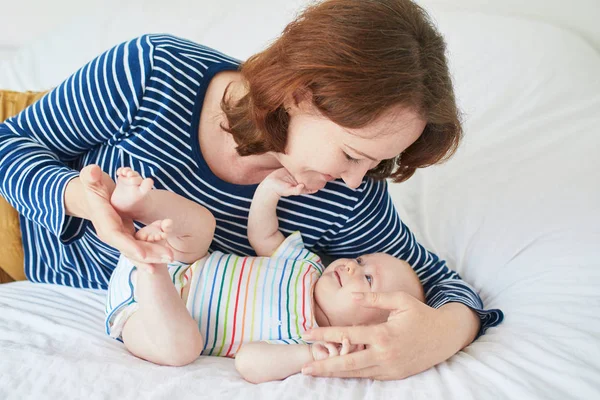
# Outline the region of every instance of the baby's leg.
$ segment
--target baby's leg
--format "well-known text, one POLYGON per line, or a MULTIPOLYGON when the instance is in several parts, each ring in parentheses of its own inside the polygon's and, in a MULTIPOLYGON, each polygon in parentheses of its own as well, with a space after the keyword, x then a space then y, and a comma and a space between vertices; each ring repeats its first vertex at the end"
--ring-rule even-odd
MULTIPOLYGON (((203 348, 203 339, 196 322, 191 316, 172 282, 167 265, 156 265, 152 275, 142 268, 136 270, 136 296, 139 308, 125 323, 122 333, 122 337, 126 347, 130 352, 139 357, 160 365, 180 366, 188 364, 197 359, 203 348)), ((135 234, 139 240, 160 241, 169 236, 169 222, 164 220, 151 223, 135 234)))
POLYGON ((204 207, 175 193, 158 189, 153 190, 153 180, 149 178, 144 179, 136 172, 129 168, 120 168, 117 172, 117 183, 110 202, 121 215, 140 222, 146 225, 158 220, 169 219, 173 222, 167 245, 173 249, 175 260, 186 263, 191 263, 206 255, 214 234, 215 222, 213 215, 204 207))

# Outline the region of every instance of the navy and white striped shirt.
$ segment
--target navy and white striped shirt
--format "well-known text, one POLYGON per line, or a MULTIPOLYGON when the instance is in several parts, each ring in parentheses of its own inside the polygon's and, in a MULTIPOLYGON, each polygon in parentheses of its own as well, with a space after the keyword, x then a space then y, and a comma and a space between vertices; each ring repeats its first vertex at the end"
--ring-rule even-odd
MULTIPOLYGON (((65 186, 86 165, 96 163, 114 179, 117 168, 127 166, 155 180, 155 187, 172 191, 200 203, 212 212, 218 222, 210 250, 241 255, 255 255, 247 239, 248 212, 256 185, 237 185, 223 181, 212 173, 202 156, 197 135, 201 108, 209 81, 220 71, 238 69, 240 62, 217 51, 170 35, 146 35, 117 46, 93 60, 32 106, 0 125, 0 193, 19 211, 25 255, 25 270, 28 280, 84 288, 107 288, 110 275, 117 264, 119 252, 99 240, 90 221, 65 215, 64 198, 65 186)), ((364 253, 385 252, 406 260, 417 272, 423 284, 428 304, 434 308, 450 302, 460 302, 477 311, 482 321, 482 331, 501 322, 503 316, 500 310, 484 310, 481 300, 475 291, 433 254, 420 245, 398 216, 387 190, 387 183, 365 179, 358 189, 350 189, 340 181, 334 181, 314 195, 281 199, 277 210, 281 231, 288 234, 299 229, 308 250, 337 257, 356 257, 364 253)))

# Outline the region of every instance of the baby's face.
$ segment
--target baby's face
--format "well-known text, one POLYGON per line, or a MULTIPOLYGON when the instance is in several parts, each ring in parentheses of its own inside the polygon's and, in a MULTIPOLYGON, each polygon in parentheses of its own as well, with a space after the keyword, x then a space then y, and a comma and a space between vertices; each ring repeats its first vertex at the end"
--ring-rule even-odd
POLYGON ((385 322, 389 314, 389 311, 359 306, 352 296, 352 292, 383 292, 404 291, 423 301, 422 289, 419 281, 409 264, 385 253, 376 253, 362 256, 356 259, 339 259, 333 262, 326 268, 316 284, 314 293, 315 301, 327 318, 331 326, 344 326, 373 324, 385 322))

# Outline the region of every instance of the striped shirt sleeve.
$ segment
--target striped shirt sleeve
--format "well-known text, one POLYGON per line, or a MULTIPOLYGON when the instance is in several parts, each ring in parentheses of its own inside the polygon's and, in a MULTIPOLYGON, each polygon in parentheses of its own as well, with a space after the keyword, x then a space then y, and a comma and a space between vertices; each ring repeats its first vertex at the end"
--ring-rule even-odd
POLYGON ((306 249, 300 231, 295 231, 284 240, 274 252, 271 257, 298 260, 303 260, 312 261, 319 264, 321 261, 319 256, 306 249))
POLYGON ((95 151, 104 146, 116 146, 128 130, 143 94, 147 75, 151 68, 152 58, 151 45, 146 35, 114 47, 90 62, 33 105, 0 125, 0 193, 21 215, 45 228, 58 237, 66 230, 66 221, 83 225, 83 220, 76 218, 66 218, 64 200, 65 189, 69 181, 79 175, 78 170, 95 151))
POLYGON ((413 234, 401 220, 394 206, 385 181, 375 181, 367 179, 358 190, 359 198, 350 216, 331 243, 328 252, 333 255, 345 257, 357 257, 364 254, 383 252, 393 255, 408 262, 417 273, 424 288, 427 305, 437 308, 451 302, 459 302, 474 310, 480 318, 481 323, 480 334, 484 333, 487 328, 498 325, 503 319, 502 311, 495 309, 485 310, 481 299, 474 289, 455 272, 448 268, 445 262, 417 242, 413 234))

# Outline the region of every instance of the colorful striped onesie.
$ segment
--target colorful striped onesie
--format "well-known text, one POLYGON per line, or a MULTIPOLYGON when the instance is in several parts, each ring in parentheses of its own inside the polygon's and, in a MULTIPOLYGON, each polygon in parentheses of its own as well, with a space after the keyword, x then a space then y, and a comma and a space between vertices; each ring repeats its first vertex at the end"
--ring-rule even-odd
MULTIPOLYGON (((237 256, 216 251, 190 265, 173 263, 168 266, 173 283, 182 296, 184 287, 189 281, 190 288, 186 303, 187 309, 197 322, 205 342, 202 355, 234 357, 243 343, 255 341, 267 341, 271 343, 304 343, 301 339, 302 333, 316 326, 313 309, 313 291, 317 280, 323 272, 323 266, 319 257, 305 248, 300 232, 294 232, 278 248, 271 257, 259 257, 237 256)), ((137 308, 135 289, 136 268, 129 260, 122 256, 110 280, 106 308, 106 332, 111 336, 119 339, 126 320, 137 308)))

